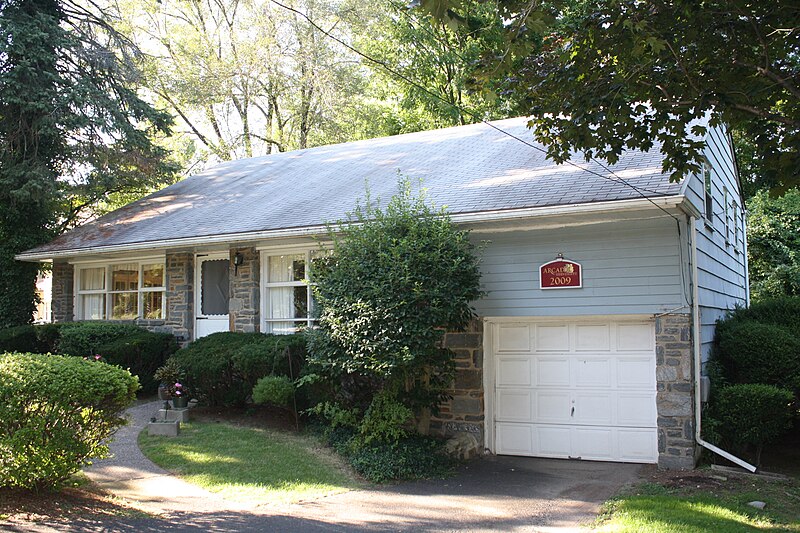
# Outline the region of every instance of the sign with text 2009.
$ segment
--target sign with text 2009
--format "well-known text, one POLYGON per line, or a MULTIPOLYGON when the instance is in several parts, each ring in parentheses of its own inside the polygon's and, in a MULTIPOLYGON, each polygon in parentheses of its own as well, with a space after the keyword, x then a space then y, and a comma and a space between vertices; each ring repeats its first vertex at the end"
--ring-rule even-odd
POLYGON ((563 259, 556 259, 540 266, 540 289, 582 288, 582 269, 580 264, 576 262, 563 259))

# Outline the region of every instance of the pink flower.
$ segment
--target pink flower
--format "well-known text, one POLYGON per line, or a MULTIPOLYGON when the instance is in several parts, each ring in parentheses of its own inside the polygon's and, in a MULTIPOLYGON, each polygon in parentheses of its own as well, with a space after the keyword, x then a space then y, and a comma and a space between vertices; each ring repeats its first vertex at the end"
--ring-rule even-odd
POLYGON ((101 355, 97 354, 94 357, 95 360, 99 360, 103 357, 101 355))

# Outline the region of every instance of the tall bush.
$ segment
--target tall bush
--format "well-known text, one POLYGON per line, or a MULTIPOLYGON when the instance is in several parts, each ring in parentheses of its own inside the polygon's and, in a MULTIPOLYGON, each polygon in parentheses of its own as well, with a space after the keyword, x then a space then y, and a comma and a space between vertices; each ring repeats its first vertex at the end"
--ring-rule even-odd
POLYGON ((92 459, 105 457, 108 453, 107 441, 116 429, 125 423, 122 412, 133 402, 139 381, 127 371, 108 364, 72 357, 35 354, 6 353, 0 355, 0 486, 35 489, 56 487, 92 459))
POLYGON ((333 247, 332 256, 314 261, 310 272, 316 284, 313 288, 319 311, 319 328, 309 332, 309 361, 318 372, 337 384, 338 401, 366 412, 375 395, 385 389, 399 390, 398 398, 418 416, 420 429, 426 432, 429 415, 445 399, 454 375, 453 353, 441 347, 444 331, 464 329, 474 315, 469 303, 480 297, 480 274, 476 252, 467 232, 458 229, 444 211, 433 208, 421 194, 414 196, 410 182, 401 181, 398 194, 382 209, 367 196, 365 205, 357 207, 349 219, 330 231, 333 247))

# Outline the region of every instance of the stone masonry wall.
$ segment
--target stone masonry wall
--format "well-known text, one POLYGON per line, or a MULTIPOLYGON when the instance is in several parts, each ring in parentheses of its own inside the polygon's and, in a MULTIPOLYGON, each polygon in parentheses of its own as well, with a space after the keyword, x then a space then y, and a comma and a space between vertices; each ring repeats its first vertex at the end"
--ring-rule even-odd
POLYGON ((439 416, 431 419, 431 433, 449 436, 464 432, 473 434, 482 447, 484 440, 484 402, 483 379, 483 326, 481 321, 475 319, 465 332, 447 332, 444 339, 444 346, 455 352, 456 376, 450 393, 453 398, 441 405, 439 416))
POLYGON ((254 248, 231 249, 230 254, 231 259, 229 313, 231 326, 229 330, 240 332, 258 332, 260 328, 259 306, 260 302, 260 265, 259 252, 254 248), (233 266, 234 257, 237 252, 243 256, 243 263, 237 267, 233 266))
POLYGON ((658 435, 659 467, 667 469, 693 469, 697 458, 694 436, 693 363, 691 331, 691 315, 686 314, 665 315, 656 319, 656 339, 657 417, 658 435))
POLYGON ((54 322, 66 322, 74 320, 74 266, 65 262, 54 261, 52 269, 52 294, 51 299, 52 318, 54 322))
POLYGON ((159 329, 168 331, 175 335, 180 345, 185 345, 193 339, 194 312, 194 257, 192 253, 168 253, 166 255, 166 310, 164 324, 159 329))

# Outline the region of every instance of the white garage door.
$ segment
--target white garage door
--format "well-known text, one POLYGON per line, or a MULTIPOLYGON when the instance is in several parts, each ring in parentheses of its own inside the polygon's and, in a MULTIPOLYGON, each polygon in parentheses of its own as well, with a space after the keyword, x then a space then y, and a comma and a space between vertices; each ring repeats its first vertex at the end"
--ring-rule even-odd
POLYGON ((538 321, 493 324, 495 395, 495 451, 499 454, 632 462, 657 462, 655 347, 653 325, 649 321, 592 320, 538 321))

